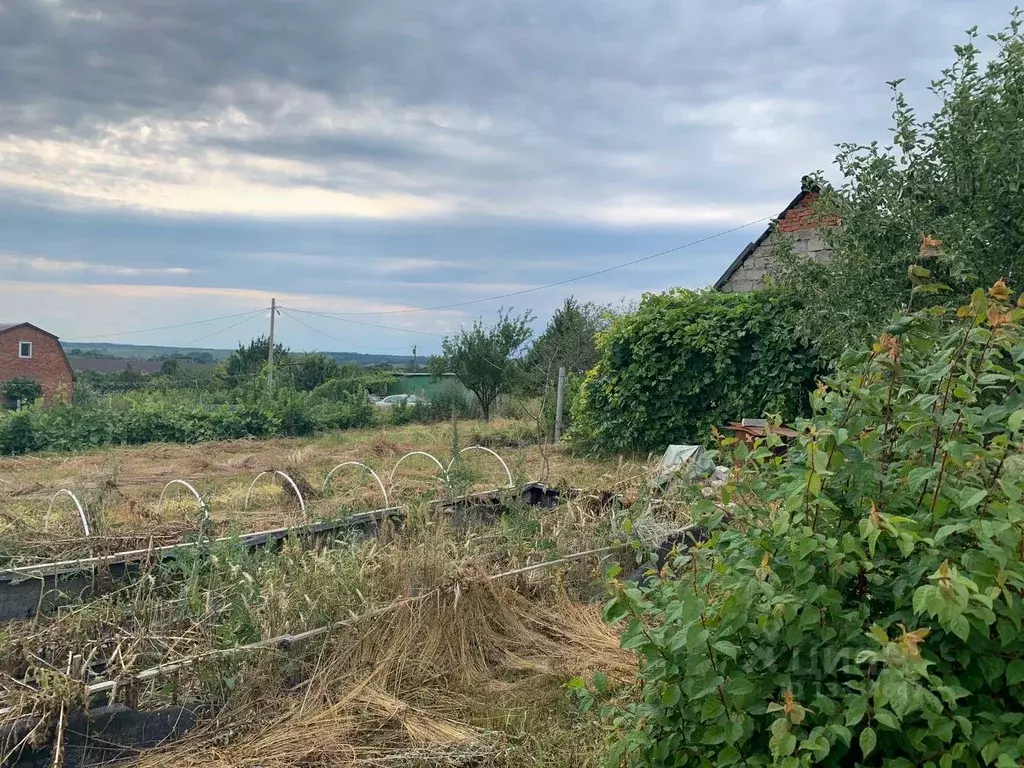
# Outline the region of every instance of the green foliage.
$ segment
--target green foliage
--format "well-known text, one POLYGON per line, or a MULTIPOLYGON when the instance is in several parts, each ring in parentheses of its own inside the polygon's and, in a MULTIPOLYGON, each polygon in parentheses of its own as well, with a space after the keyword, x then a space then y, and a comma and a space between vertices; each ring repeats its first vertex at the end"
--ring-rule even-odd
POLYGON ((469 330, 463 329, 457 335, 446 337, 442 343, 443 355, 429 358, 429 367, 432 374, 439 377, 445 373, 453 373, 464 386, 475 394, 486 420, 490 418, 491 407, 499 395, 510 392, 514 387, 519 370, 517 356, 532 334, 530 323, 533 318, 530 311, 514 318, 505 308, 499 310, 497 322, 487 327, 479 317, 469 330))
POLYGON ((813 393, 813 417, 801 424, 801 438, 780 458, 776 436, 750 450, 730 438, 738 472, 719 500, 693 509, 717 532, 710 543, 674 560, 673 576, 644 589, 619 582, 605 618, 627 624, 621 641, 641 657, 640 679, 633 692, 612 692, 596 677, 589 691, 580 680, 573 685, 587 707, 602 701, 612 746, 608 764, 636 766, 981 766, 1017 766, 1024 757, 1024 502, 1021 431, 1024 426, 1024 310, 1011 306, 1007 287, 999 282, 987 294, 979 289, 956 315, 933 308, 899 317, 869 351, 847 353, 832 380, 813 393))
POLYGON ((813 382, 816 361, 804 346, 794 341, 792 305, 767 293, 730 294, 676 290, 662 294, 646 294, 637 312, 619 317, 599 336, 600 362, 590 371, 572 408, 574 441, 606 451, 661 450, 670 443, 701 442, 710 435, 712 428, 729 420, 772 413, 791 420, 805 408, 803 393, 813 382))
POLYGON ((421 411, 421 420, 430 423, 434 423, 453 419, 468 419, 474 415, 474 409, 461 391, 453 388, 444 388, 431 395, 426 403, 415 407, 421 411))
POLYGON ((802 261, 783 250, 777 285, 804 300, 805 308, 800 329, 833 361, 851 344, 859 346, 897 310, 909 305, 919 308, 938 301, 964 301, 974 286, 1024 274, 1024 145, 1019 130, 1024 118, 1024 36, 1021 12, 1015 11, 1006 31, 990 37, 996 50, 984 64, 976 30, 969 31, 969 40, 955 49, 956 60, 930 85, 941 104, 932 116, 920 119, 900 89, 900 81, 891 82, 894 106, 892 139, 867 145, 841 144, 836 161, 846 181, 839 189, 826 190, 820 202, 822 211, 840 216, 843 225, 826 235, 838 256, 821 265, 802 261), (924 281, 911 292, 907 284, 908 265, 924 250, 931 255, 924 281))
POLYGON ((15 403, 20 401, 23 405, 33 403, 42 396, 42 387, 38 381, 25 377, 14 377, 0 384, 0 392, 6 400, 15 403))
MULTIPOLYGON (((236 351, 232 352, 225 362, 225 372, 231 385, 236 386, 250 381, 259 375, 268 362, 269 348, 269 340, 265 335, 250 341, 248 345, 240 345, 236 351)), ((274 361, 275 367, 285 367, 288 362, 288 350, 278 342, 274 347, 274 361)))
POLYGON ((288 362, 286 372, 292 386, 299 391, 308 392, 339 376, 341 372, 341 366, 334 360, 321 353, 311 353, 292 357, 288 362))
POLYGON ((608 325, 608 310, 592 303, 580 303, 570 295, 551 318, 544 332, 535 340, 524 360, 524 367, 531 381, 540 385, 555 380, 559 367, 564 366, 568 372, 584 373, 596 364, 600 355, 596 342, 596 335, 608 325))
POLYGON ((248 437, 294 436, 307 435, 324 430, 368 426, 373 421, 373 409, 363 398, 339 402, 317 402, 307 393, 281 389, 273 399, 251 399, 236 403, 205 406, 186 401, 176 402, 154 395, 122 396, 110 402, 99 400, 89 404, 60 403, 46 409, 36 408, 0 417, 0 454, 18 454, 36 450, 65 452, 85 450, 108 445, 126 445, 160 442, 192 443, 248 437))
POLYGON ((395 377, 388 372, 372 369, 362 368, 353 364, 347 364, 339 366, 335 377, 323 382, 312 390, 313 399, 337 402, 347 402, 354 398, 365 400, 368 392, 382 393, 386 392, 388 385, 395 381, 395 377))

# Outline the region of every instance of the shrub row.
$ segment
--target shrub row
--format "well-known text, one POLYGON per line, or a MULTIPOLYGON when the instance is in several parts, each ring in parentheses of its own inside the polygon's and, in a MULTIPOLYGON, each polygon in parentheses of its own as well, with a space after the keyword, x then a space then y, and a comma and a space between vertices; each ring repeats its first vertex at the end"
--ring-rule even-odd
POLYGON ((367 426, 373 422, 373 408, 360 399, 335 402, 316 401, 304 394, 287 390, 268 402, 224 405, 209 407, 168 402, 158 398, 123 397, 106 404, 58 404, 48 408, 33 407, 19 412, 0 415, 0 453, 9 455, 37 451, 76 451, 111 445, 130 445, 154 442, 192 443, 248 437, 301 436, 325 430, 367 426))

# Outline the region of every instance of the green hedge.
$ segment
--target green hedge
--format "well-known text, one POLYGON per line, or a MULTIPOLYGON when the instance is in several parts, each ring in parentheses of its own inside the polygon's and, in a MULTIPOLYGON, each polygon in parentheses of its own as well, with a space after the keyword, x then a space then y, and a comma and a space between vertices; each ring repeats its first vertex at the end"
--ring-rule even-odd
POLYGON ((17 454, 35 451, 78 451, 102 446, 142 444, 152 442, 192 443, 248 437, 301 436, 326 430, 369 426, 373 420, 373 408, 359 397, 345 402, 317 402, 306 394, 286 390, 267 402, 212 406, 183 405, 153 397, 122 397, 110 404, 57 404, 49 408, 33 407, 16 413, 0 414, 0 454, 17 454))
POLYGON ((788 421, 807 409, 807 392, 813 388, 817 362, 811 351, 795 340, 793 306, 765 292, 738 294, 674 290, 664 294, 646 294, 636 312, 616 319, 608 330, 598 336, 601 359, 589 373, 573 406, 572 441, 603 451, 661 450, 670 443, 706 442, 712 428, 731 420, 773 413, 788 421))

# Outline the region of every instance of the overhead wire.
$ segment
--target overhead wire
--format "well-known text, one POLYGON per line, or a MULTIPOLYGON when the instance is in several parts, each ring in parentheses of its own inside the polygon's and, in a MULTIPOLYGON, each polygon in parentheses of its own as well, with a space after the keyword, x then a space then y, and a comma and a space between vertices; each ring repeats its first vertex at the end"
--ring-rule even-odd
POLYGON ((309 310, 305 310, 293 307, 288 307, 291 311, 316 316, 327 319, 373 328, 433 337, 438 338, 445 338, 446 334, 418 330, 354 320, 345 317, 341 317, 334 314, 309 310))
MULTIPOLYGON (((295 312, 382 330, 434 337, 445 338, 443 334, 349 319, 354 316, 370 316, 444 310, 520 296, 598 276, 639 264, 719 238, 773 218, 768 215, 722 231, 670 248, 625 262, 542 285, 480 298, 425 307, 414 307, 388 310, 347 312, 322 312, 291 307, 286 314, 301 325, 325 337, 337 342, 372 351, 405 349, 394 347, 370 347, 337 337, 303 321, 291 313, 295 312)), ((193 326, 229 319, 242 318, 239 322, 200 337, 183 346, 189 346, 240 325, 270 308, 262 308, 255 311, 237 313, 183 323, 134 330, 120 331, 96 336, 76 338, 67 343, 125 336, 193 326)))
POLYGON ((283 314, 303 326, 319 334, 336 342, 363 349, 372 352, 378 352, 382 350, 389 351, 404 351, 407 347, 370 347, 363 345, 335 336, 307 323, 300 318, 295 316, 291 311, 281 308, 283 314))
POLYGON ((774 218, 772 214, 665 250, 605 268, 567 278, 542 285, 481 298, 426 307, 420 307, 375 311, 328 313, 333 316, 354 316, 400 314, 428 311, 435 311, 466 306, 519 296, 605 274, 686 249, 718 238, 774 218))
MULTIPOLYGON (((135 330, 114 332, 95 336, 83 337, 78 337, 67 342, 70 343, 130 335, 180 328, 204 324, 217 321, 231 319, 248 315, 255 314, 251 309, 250 311, 237 313, 216 317, 182 323, 135 330)), ((254 312, 260 312, 267 311, 268 308, 262 308, 254 312)))
POLYGON ((269 308, 261 308, 261 309, 247 313, 243 319, 226 327, 218 329, 212 332, 184 344, 180 345, 180 348, 188 348, 204 340, 228 331, 253 319, 269 310, 269 308))

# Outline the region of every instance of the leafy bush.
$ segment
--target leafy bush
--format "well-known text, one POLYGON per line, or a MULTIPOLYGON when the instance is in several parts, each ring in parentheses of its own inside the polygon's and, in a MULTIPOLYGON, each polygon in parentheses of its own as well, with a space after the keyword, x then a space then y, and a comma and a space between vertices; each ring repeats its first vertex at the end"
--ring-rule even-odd
POLYGON ((777 283, 805 303, 800 329, 831 359, 837 359, 847 345, 860 346, 910 300, 916 308, 952 297, 965 302, 972 289, 1010 275, 1017 280, 1024 270, 1024 203, 1021 182, 1024 145, 1019 132, 1024 116, 1024 15, 1015 10, 1007 30, 992 37, 994 52, 982 54, 977 28, 969 31, 966 43, 956 46, 955 59, 930 85, 939 105, 933 114, 921 113, 909 104, 897 81, 891 83, 894 107, 891 135, 870 144, 842 143, 835 161, 845 180, 841 186, 823 193, 822 212, 839 216, 844 225, 826 233, 838 257, 822 263, 783 257, 777 283), (908 264, 915 258, 924 232, 938 244, 932 269, 934 282, 946 285, 950 291, 935 295, 918 290, 912 298, 906 282, 908 264))
POLYGON ((292 436, 308 435, 321 430, 368 426, 373 419, 372 407, 361 398, 342 403, 316 402, 308 394, 283 389, 272 399, 246 399, 238 403, 206 407, 153 396, 134 395, 83 404, 60 403, 48 409, 34 408, 0 417, 0 454, 15 454, 38 450, 63 452, 84 450, 107 445, 142 444, 152 442, 188 443, 249 437, 292 436))
POLYGON ((616 318, 609 329, 599 335, 600 361, 588 374, 572 407, 572 440, 606 451, 660 450, 671 443, 704 441, 714 427, 728 420, 774 413, 791 420, 806 408, 805 391, 813 385, 815 360, 806 347, 794 341, 791 305, 766 293, 730 294, 676 290, 662 294, 646 294, 637 312, 616 318))
POLYGON ((38 445, 38 440, 29 411, 21 411, 0 421, 0 454, 21 454, 35 450, 38 445))
POLYGON ((433 394, 430 398, 421 408, 420 419, 431 423, 445 421, 454 417, 458 419, 466 419, 474 416, 475 410, 460 390, 449 388, 444 388, 433 394))
MULTIPOLYGON (((4 382, 0 387, 0 394, 4 399, 13 403, 31 404, 41 397, 43 392, 41 384, 36 380, 25 377, 14 377, 4 382)), ((0 408, 4 405, 1 401, 0 408)))
MULTIPOLYGON (((724 488, 720 508, 709 502, 695 508, 717 532, 710 544, 674 561, 673 575, 647 589, 620 584, 605 613, 609 621, 627 621, 622 644, 639 652, 642 670, 634 697, 620 696, 604 710, 614 743, 608 764, 638 766, 776 765, 1017 766, 1024 757, 1024 562, 1024 460, 1020 438, 1024 419, 1024 310, 1011 306, 1007 287, 999 282, 987 293, 977 290, 954 319, 938 308, 899 318, 869 351, 847 354, 833 379, 813 393, 813 418, 801 424, 802 436, 782 459, 772 449, 777 437, 750 450, 735 444, 739 479, 724 488)), ((575 681, 588 705, 594 699, 575 681)), ((607 682, 597 678, 598 699, 607 682)))

